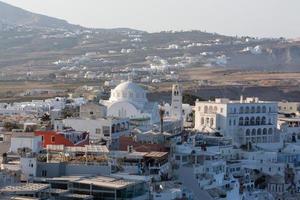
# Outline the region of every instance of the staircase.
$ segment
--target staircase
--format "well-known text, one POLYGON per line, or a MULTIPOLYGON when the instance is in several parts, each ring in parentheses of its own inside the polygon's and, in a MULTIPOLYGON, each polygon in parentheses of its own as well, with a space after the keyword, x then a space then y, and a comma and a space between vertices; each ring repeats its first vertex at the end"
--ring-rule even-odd
POLYGON ((205 191, 200 189, 200 188, 198 185, 197 179, 195 178, 194 171, 192 166, 180 166, 180 168, 178 170, 178 178, 185 188, 189 189, 193 194, 193 196, 194 200, 213 200, 213 198, 209 196, 209 194, 205 191))

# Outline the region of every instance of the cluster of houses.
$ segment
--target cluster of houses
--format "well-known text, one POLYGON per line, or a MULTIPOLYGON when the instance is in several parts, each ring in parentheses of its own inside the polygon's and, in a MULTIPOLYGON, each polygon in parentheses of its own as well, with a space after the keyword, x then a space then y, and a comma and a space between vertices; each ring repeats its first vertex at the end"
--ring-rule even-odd
POLYGON ((124 81, 110 91, 110 99, 93 102, 83 98, 65 98, 59 97, 45 100, 8 104, 4 103, 0 104, 0 199, 99 199, 172 200, 179 199, 258 200, 262 199, 291 200, 300 198, 300 102, 277 102, 263 101, 255 97, 245 98, 241 96, 240 100, 217 98, 213 101, 196 101, 195 105, 183 104, 181 84, 172 85, 172 102, 163 104, 148 101, 146 89, 131 81, 124 81))

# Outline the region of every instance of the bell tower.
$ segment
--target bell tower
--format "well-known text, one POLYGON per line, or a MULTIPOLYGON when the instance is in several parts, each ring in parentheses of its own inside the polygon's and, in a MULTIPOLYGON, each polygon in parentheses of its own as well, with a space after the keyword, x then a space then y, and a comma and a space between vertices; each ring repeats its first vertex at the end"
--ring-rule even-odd
POLYGON ((177 119, 180 120, 182 120, 182 89, 180 84, 173 84, 172 89, 172 96, 171 111, 171 115, 177 119))

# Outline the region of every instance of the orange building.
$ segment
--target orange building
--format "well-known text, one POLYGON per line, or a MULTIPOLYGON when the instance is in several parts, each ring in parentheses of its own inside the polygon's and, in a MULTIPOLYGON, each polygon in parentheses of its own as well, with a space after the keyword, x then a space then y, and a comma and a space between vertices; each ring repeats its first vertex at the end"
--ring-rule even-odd
POLYGON ((35 135, 38 136, 42 136, 42 145, 45 149, 47 146, 48 145, 56 145, 75 146, 81 146, 88 145, 89 143, 89 134, 86 132, 82 132, 71 130, 66 130, 64 131, 58 131, 60 132, 54 131, 35 131, 35 135))

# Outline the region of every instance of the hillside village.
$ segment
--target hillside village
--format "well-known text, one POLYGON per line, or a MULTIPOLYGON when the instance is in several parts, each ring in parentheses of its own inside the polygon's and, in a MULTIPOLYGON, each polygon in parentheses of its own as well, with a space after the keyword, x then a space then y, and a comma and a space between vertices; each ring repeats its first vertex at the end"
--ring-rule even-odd
POLYGON ((183 90, 181 84, 174 84, 171 89, 171 101, 163 103, 149 101, 146 96, 147 91, 130 80, 121 83, 112 89, 107 100, 94 98, 93 100, 71 94, 65 97, 27 102, 4 103, 0 104, 1 175, 0 194, 5 198, 13 196, 29 196, 41 199, 53 198, 58 199, 201 199, 240 199, 299 199, 299 143, 300 133, 299 102, 288 102, 264 101, 254 97, 242 97, 238 100, 219 98, 208 101, 195 100, 194 105, 182 103, 183 90))

